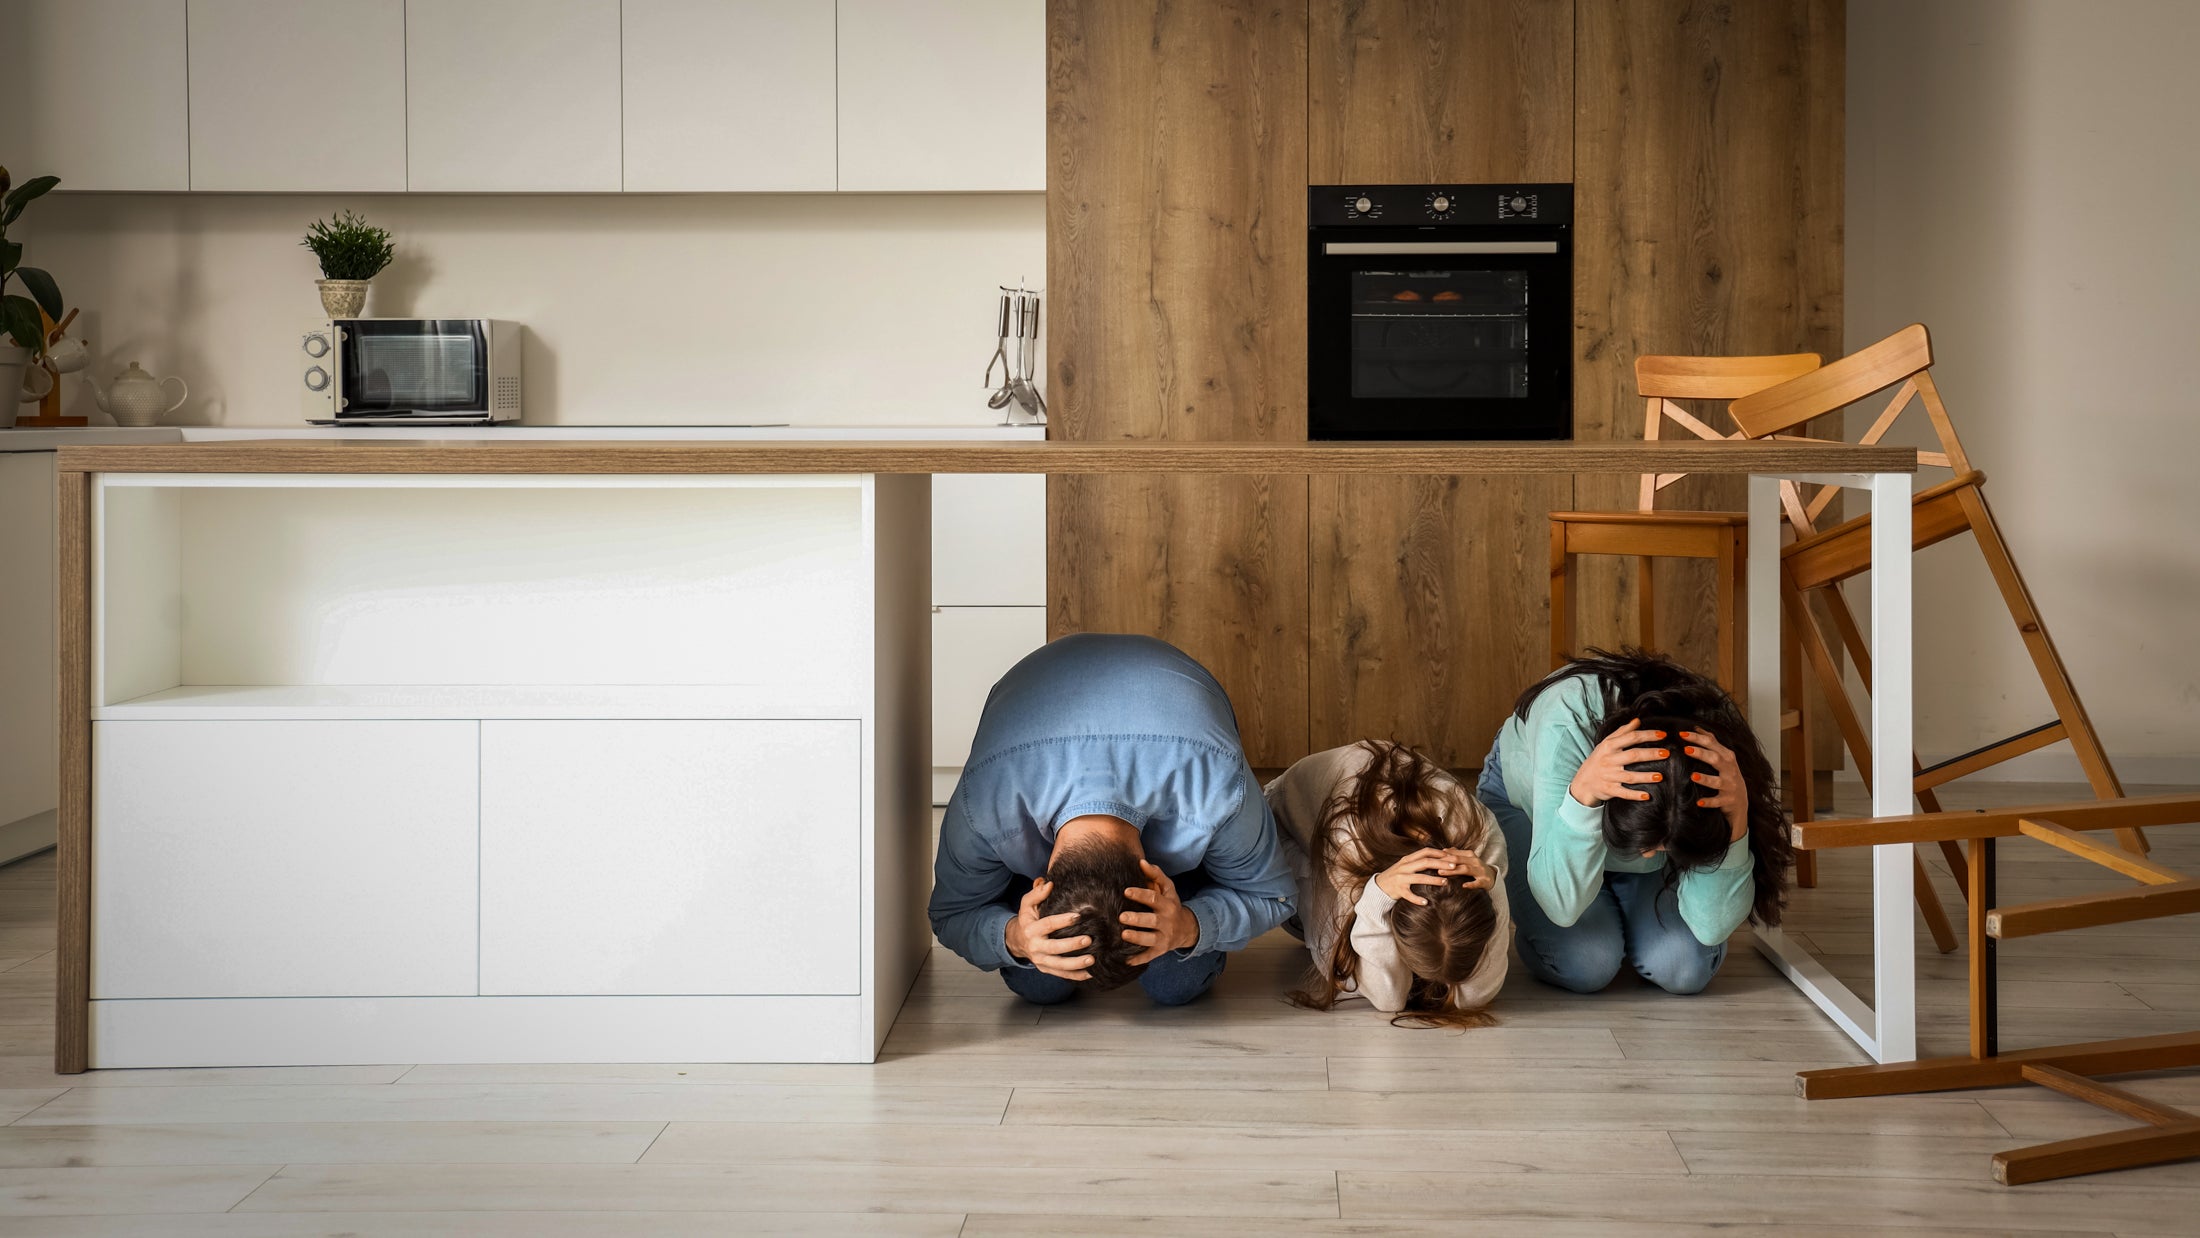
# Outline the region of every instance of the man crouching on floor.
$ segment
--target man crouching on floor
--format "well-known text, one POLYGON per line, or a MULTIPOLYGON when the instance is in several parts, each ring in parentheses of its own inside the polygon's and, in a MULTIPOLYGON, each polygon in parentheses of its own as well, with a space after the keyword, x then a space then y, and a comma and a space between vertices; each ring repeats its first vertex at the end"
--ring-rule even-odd
POLYGON ((1082 988, 1104 991, 1136 978, 1155 1003, 1180 1006, 1207 991, 1233 952, 1292 915, 1297 891, 1272 815, 1244 754, 1231 705, 1217 681, 1194 660, 1162 641, 1140 636, 1085 634, 1058 639, 1024 658, 993 687, 981 717, 968 764, 945 812, 928 914, 939 941, 976 966, 1001 972, 1010 990, 1036 1005, 1062 1003, 1082 988))

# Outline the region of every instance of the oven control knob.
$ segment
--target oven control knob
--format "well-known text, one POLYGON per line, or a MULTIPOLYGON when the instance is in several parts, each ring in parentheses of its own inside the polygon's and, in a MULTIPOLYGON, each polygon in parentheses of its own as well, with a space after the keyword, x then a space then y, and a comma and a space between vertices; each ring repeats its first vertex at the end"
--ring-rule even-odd
POLYGON ((304 337, 303 346, 304 350, 309 357, 318 358, 326 355, 330 350, 330 344, 326 335, 318 332, 308 334, 304 337))
POLYGON ((1508 205, 1511 211, 1516 214, 1525 212, 1529 209, 1530 203, 1527 197, 1516 195, 1509 199, 1508 205))
POLYGON ((1374 204, 1371 198, 1363 195, 1356 198, 1352 205, 1355 211, 1362 214, 1370 212, 1373 208, 1374 204))
POLYGON ((1433 196, 1430 200, 1429 205, 1432 211, 1440 214, 1450 212, 1452 205, 1452 200, 1446 195, 1440 193, 1433 196))
POLYGON ((304 377, 305 384, 310 391, 317 392, 325 391, 329 387, 331 379, 329 373, 320 366, 313 366, 306 371, 304 377))

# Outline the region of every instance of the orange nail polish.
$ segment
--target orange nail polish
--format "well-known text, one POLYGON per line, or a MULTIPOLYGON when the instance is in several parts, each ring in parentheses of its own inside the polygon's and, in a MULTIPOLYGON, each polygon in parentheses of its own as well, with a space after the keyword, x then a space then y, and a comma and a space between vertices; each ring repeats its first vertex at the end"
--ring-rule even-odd
POLYGON ((1653 773, 1650 780, 1654 783, 1661 782, 1662 780, 1662 773, 1653 773))

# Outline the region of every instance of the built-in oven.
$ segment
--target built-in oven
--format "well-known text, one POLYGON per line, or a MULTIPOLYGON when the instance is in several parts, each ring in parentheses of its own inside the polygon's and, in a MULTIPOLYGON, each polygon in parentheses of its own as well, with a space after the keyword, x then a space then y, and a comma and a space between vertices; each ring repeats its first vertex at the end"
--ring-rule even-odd
POLYGON ((1564 184, 1319 186, 1311 189, 1308 322, 1309 437, 1314 440, 1571 439, 1572 187, 1564 184))

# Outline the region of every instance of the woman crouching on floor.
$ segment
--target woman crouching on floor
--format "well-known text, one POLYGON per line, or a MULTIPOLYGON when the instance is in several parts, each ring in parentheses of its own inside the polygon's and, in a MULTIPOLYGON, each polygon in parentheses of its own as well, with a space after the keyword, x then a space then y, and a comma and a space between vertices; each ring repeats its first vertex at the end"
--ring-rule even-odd
POLYGON ((1522 964, 1538 981, 1582 993, 1602 991, 1625 965, 1669 993, 1691 994, 1706 988, 1725 960, 1728 938, 1746 920, 1778 925, 1794 853, 1771 767, 1735 701, 1715 683, 1656 654, 1592 650, 1526 689, 1501 729, 1478 782, 1477 795, 1496 817, 1515 862, 1508 881, 1522 964))
POLYGON ((1306 988, 1290 995, 1294 1004, 1327 1011, 1344 997, 1360 996, 1401 1024, 1466 1028, 1492 1023, 1485 1009, 1505 980, 1511 929, 1505 880, 1506 840, 1482 805, 1456 780, 1417 751, 1392 742, 1369 741, 1308 756, 1265 788, 1301 890, 1296 928, 1312 954, 1314 972, 1306 988))

